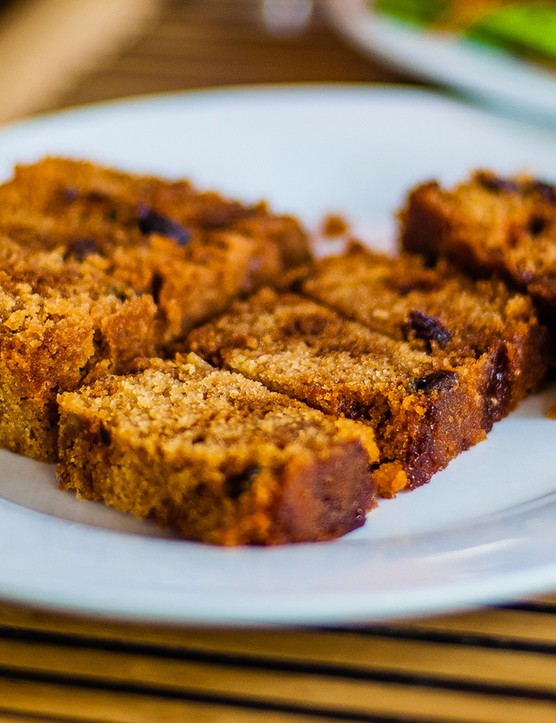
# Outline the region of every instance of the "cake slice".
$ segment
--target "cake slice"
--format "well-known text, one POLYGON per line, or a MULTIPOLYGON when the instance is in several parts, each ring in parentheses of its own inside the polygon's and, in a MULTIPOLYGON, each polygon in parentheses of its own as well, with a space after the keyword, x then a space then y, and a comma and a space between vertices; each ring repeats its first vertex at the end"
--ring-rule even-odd
POLYGON ((524 177, 502 178, 489 171, 477 171, 467 180, 447 190, 435 181, 422 184, 412 190, 400 215, 400 234, 402 246, 405 250, 422 254, 429 262, 443 256, 473 276, 499 276, 516 289, 529 293, 551 327, 556 321, 556 186, 545 181, 524 177))
POLYGON ((296 287, 304 294, 338 310, 342 315, 360 322, 372 329, 434 355, 449 358, 452 364, 463 363, 467 358, 477 359, 503 343, 507 362, 505 373, 510 391, 510 408, 532 391, 537 389, 546 372, 548 352, 545 327, 539 323, 535 310, 528 296, 510 291, 500 279, 475 281, 460 273, 444 260, 431 267, 426 266, 421 256, 405 253, 394 257, 372 251, 353 243, 344 254, 320 259, 296 283, 296 287))
POLYGON ((191 332, 188 339, 190 348, 211 363, 240 373, 270 388, 330 414, 363 421, 374 431, 380 454, 374 475, 381 496, 392 496, 405 487, 413 488, 426 482, 460 452, 483 439, 494 422, 510 410, 512 402, 511 380, 507 376, 508 359, 506 347, 502 341, 477 358, 467 358, 461 363, 454 363, 448 358, 417 349, 408 343, 371 330, 359 323, 347 320, 331 309, 294 293, 279 294, 272 289, 264 289, 244 302, 236 302, 229 312, 191 332))
POLYGON ((152 360, 140 373, 124 376, 106 376, 87 387, 60 395, 59 478, 61 487, 89 500, 98 500, 143 519, 149 518, 191 540, 223 545, 266 544, 328 540, 361 526, 374 503, 375 490, 370 468, 378 456, 371 429, 357 422, 332 418, 237 374, 212 368, 194 355, 172 361, 152 360))
POLYGON ((16 166, 12 179, 0 186, 0 230, 29 250, 62 249, 65 257, 80 260, 93 256, 106 260, 112 277, 128 284, 141 294, 150 293, 157 305, 161 322, 162 341, 170 346, 193 326, 225 308, 230 300, 271 281, 286 269, 310 258, 307 235, 292 216, 273 214, 264 202, 248 205, 209 191, 200 191, 187 180, 169 181, 157 177, 127 173, 88 162, 61 158, 45 158, 33 164, 16 166))

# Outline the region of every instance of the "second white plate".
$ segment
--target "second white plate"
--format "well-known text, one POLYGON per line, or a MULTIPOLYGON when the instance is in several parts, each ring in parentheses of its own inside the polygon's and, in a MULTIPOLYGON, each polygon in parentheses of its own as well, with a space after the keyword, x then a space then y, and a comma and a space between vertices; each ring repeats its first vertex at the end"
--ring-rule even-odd
POLYGON ((324 0, 330 22, 364 52, 417 77, 452 88, 513 113, 520 113, 556 125, 556 73, 492 47, 466 41, 450 33, 430 32, 401 23, 374 12, 370 0, 324 0))

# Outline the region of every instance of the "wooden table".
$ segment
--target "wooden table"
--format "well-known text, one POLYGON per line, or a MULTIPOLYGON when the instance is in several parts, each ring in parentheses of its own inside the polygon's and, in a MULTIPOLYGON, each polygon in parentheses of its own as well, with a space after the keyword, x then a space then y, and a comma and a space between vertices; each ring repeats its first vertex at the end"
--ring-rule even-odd
MULTIPOLYGON (((87 619, 11 605, 0 606, 0 720, 143 721, 347 721, 463 721, 504 722, 556 721, 556 596, 476 612, 385 625, 316 629, 252 630, 179 627, 87 619)), ((139 94, 232 84, 314 82, 410 83, 414 81, 363 57, 330 31, 316 6, 310 21, 290 34, 271 33, 261 19, 261 3, 250 0, 189 0, 160 2, 153 0, 38 0, 9 7, 0 18, 0 104, 3 120, 73 105, 139 94)))

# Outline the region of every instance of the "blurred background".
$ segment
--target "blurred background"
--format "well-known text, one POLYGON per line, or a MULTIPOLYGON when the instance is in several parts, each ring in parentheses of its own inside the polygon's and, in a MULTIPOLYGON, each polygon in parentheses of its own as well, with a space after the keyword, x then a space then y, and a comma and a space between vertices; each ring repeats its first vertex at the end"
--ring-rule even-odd
POLYGON ((233 84, 317 82, 410 82, 409 78, 363 56, 338 35, 326 21, 324 4, 318 0, 0 0, 0 123, 38 112, 87 103, 136 95, 233 84))

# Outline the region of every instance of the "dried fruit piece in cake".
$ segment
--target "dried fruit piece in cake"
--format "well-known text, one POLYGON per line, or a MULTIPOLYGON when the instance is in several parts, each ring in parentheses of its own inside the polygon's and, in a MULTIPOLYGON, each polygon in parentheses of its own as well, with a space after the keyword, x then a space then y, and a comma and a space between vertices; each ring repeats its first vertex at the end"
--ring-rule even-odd
POLYGON ((502 178, 489 171, 477 171, 468 180, 450 189, 443 189, 438 182, 425 183, 412 190, 400 215, 402 245, 405 250, 422 254, 430 261, 444 256, 467 272, 477 276, 497 275, 516 288, 529 293, 550 323, 556 322, 556 186, 544 181, 524 177, 502 178))
POLYGON ((539 385, 546 372, 548 352, 545 327, 539 323, 532 303, 528 296, 509 291, 504 282, 497 280, 474 281, 456 270, 444 260, 428 268, 422 257, 406 253, 393 257, 371 251, 355 243, 343 254, 318 260, 306 273, 305 278, 296 279, 296 288, 312 298, 336 309, 344 316, 357 320, 374 330, 396 339, 406 341, 413 347, 458 363, 468 358, 477 358, 503 343, 507 360, 506 378, 511 389, 511 407, 539 385))
POLYGON ((364 523, 365 513, 373 506, 375 493, 370 467, 378 455, 371 430, 355 422, 334 419, 237 374, 211 368, 193 355, 173 362, 154 361, 138 374, 117 377, 109 375, 78 391, 60 395, 60 463, 57 470, 62 488, 75 491, 81 498, 100 501, 141 518, 149 518, 187 538, 221 545, 264 544, 327 540, 346 533, 364 523))
POLYGON ((226 307, 230 300, 272 280, 287 268, 309 258, 308 238, 298 222, 290 216, 273 214, 264 202, 247 205, 212 192, 198 190, 189 181, 167 181, 160 178, 130 174, 86 162, 60 158, 46 158, 34 164, 17 166, 12 179, 0 186, 0 229, 29 250, 62 248, 66 257, 81 260, 94 255, 107 260, 113 277, 129 284, 139 293, 151 293, 159 309, 162 340, 169 345, 181 338, 188 329, 226 307))
POLYGON ((137 356, 155 354, 157 331, 155 306, 150 295, 139 296, 129 287, 116 281, 93 263, 67 262, 58 251, 39 252, 29 255, 8 239, 0 237, 0 400, 2 411, 0 418, 0 446, 42 461, 55 461, 57 412, 56 399, 57 391, 77 388, 88 375, 125 370, 137 356))
POLYGON ((233 370, 330 414, 364 421, 373 429, 380 452, 375 476, 381 495, 392 496, 403 487, 414 487, 426 482, 460 452, 483 439, 494 422, 508 412, 511 404, 511 386, 506 372, 508 364, 507 353, 503 344, 496 345, 477 359, 467 359, 455 365, 447 358, 433 355, 343 318, 333 310, 296 294, 281 294, 264 288, 245 302, 236 302, 228 313, 191 332, 188 341, 192 350, 215 365, 233 370))

